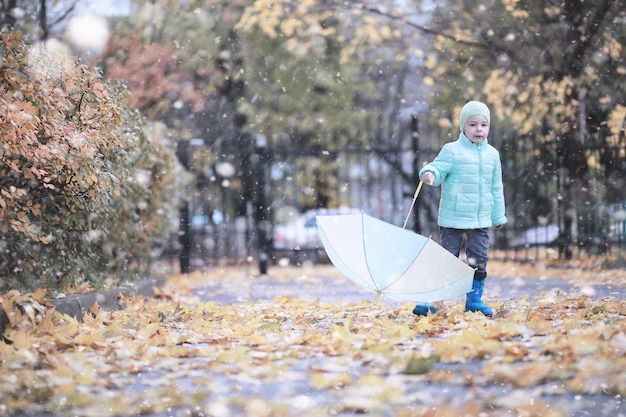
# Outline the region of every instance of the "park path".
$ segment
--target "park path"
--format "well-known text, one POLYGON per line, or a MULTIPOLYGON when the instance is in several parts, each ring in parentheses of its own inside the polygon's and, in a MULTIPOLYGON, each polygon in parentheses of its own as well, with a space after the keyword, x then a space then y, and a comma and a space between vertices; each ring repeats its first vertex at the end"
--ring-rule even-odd
MULTIPOLYGON (((350 302, 359 303, 366 300, 374 300, 374 294, 356 284, 344 276, 331 265, 304 266, 300 267, 271 267, 266 275, 259 276, 257 271, 248 266, 236 266, 208 268, 205 272, 208 278, 213 274, 226 274, 231 278, 228 282, 209 280, 194 291, 204 301, 214 301, 220 304, 230 304, 261 300, 269 301, 278 296, 291 296, 312 301, 318 300, 325 303, 350 302)), ((485 291, 485 298, 499 301, 505 303, 510 300, 524 298, 531 302, 540 298, 565 294, 598 297, 612 296, 626 300, 626 271, 607 271, 620 277, 613 285, 610 279, 595 281, 586 279, 595 275, 592 271, 587 271, 568 274, 568 270, 543 269, 538 273, 536 269, 520 267, 520 275, 509 272, 507 277, 494 276, 488 278, 485 291)), ((381 301, 393 306, 401 305, 403 301, 390 298, 383 295, 381 301)), ((443 304, 464 303, 464 296, 446 302, 443 304)), ((497 269, 507 268, 500 264, 497 269)))
MULTIPOLYGON (((465 411, 470 403, 494 404, 494 412, 488 416, 507 416, 518 404, 528 402, 530 408, 536 402, 560 411, 550 415, 562 417, 611 416, 626 416, 626 407, 620 395, 582 394, 570 391, 561 384, 540 381, 535 385, 521 388, 503 384, 483 385, 478 388, 462 382, 470 374, 478 375, 489 359, 485 358, 459 364, 445 363, 435 365, 435 370, 453 375, 441 383, 408 378, 404 381, 405 391, 410 396, 402 401, 405 411, 416 405, 433 407, 433 416, 437 416, 437 408, 444 404, 465 411)), ((361 304, 374 299, 374 294, 360 287, 342 275, 331 265, 319 265, 287 268, 272 267, 267 275, 258 276, 249 266, 209 268, 204 273, 206 281, 200 280, 192 292, 200 301, 211 301, 224 306, 240 305, 258 302, 271 302, 282 297, 293 297, 321 304, 361 304), (211 279, 218 275, 229 279, 211 279)), ((575 300, 584 298, 601 301, 607 297, 622 299, 626 296, 623 271, 607 271, 606 277, 592 271, 573 268, 555 269, 519 267, 519 271, 508 271, 502 276, 490 277, 485 298, 497 309, 495 321, 511 313, 510 308, 519 308, 521 298, 531 305, 535 302, 548 303, 561 299, 575 300)), ((310 392, 310 370, 325 367, 324 363, 334 358, 308 357, 298 361, 290 368, 289 389, 279 380, 270 380, 260 385, 255 382, 243 381, 237 383, 238 395, 250 398, 262 398, 270 403, 293 404, 293 412, 286 415, 307 415, 307 404, 329 408, 336 399, 326 391, 310 392)), ((410 304, 382 296, 381 301, 389 310, 410 308, 410 304)), ((464 302, 464 296, 439 304, 445 309, 454 309, 464 302)), ((367 372, 366 366, 355 366, 349 370, 356 380, 367 372)), ((396 416, 399 409, 391 407, 391 411, 367 412, 373 416, 396 416)), ((416 335, 416 343, 428 343, 429 336, 416 335)), ((524 414, 531 416, 545 415, 545 408, 537 413, 524 414)), ((501 272, 511 265, 499 265, 496 270, 501 272)), ((353 415, 344 411, 340 415, 353 415)))

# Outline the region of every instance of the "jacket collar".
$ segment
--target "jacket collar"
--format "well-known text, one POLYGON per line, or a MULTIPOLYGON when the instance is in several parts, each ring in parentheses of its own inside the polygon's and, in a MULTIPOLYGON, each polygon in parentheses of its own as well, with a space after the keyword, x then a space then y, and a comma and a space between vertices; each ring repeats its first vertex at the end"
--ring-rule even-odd
POLYGON ((478 148, 479 149, 485 148, 488 144, 488 140, 487 138, 480 143, 478 144, 473 143, 463 132, 461 132, 458 140, 466 147, 468 147, 474 149, 478 148))

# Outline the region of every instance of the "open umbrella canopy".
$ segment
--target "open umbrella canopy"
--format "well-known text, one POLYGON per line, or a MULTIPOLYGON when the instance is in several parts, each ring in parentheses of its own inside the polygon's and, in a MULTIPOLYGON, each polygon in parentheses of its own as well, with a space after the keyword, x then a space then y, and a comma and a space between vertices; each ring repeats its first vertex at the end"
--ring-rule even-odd
POLYGON ((427 302, 440 301, 465 294, 471 290, 474 273, 473 269, 431 239, 364 214, 317 216, 317 223, 323 245, 330 260, 344 275, 363 287, 376 292, 376 302, 381 294, 404 300, 419 302, 427 302))

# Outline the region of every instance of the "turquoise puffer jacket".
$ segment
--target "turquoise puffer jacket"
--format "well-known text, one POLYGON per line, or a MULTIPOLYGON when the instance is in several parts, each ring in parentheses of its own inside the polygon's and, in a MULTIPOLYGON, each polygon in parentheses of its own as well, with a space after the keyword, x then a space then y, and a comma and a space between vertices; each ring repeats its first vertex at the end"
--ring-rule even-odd
POLYGON ((420 178, 426 172, 432 172, 435 176, 434 186, 441 185, 441 198, 439 207, 438 222, 439 226, 460 229, 475 229, 506 224, 505 207, 502 178, 502 171, 499 152, 485 140, 478 144, 471 142, 462 132, 458 140, 445 144, 437 156, 433 161, 422 168, 419 173, 420 178))

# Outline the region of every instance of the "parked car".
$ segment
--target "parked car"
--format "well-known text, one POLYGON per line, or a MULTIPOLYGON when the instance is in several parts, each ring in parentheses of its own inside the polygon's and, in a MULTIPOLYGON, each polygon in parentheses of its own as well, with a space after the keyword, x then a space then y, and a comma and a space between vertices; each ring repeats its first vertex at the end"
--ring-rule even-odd
POLYGON ((547 225, 534 227, 526 230, 509 242, 513 247, 553 245, 556 243, 559 237, 559 228, 557 224, 549 224, 547 225))
POLYGON ((310 210, 295 219, 284 224, 275 225, 273 229, 274 250, 309 250, 324 249, 319 235, 316 220, 316 215, 326 215, 353 214, 360 213, 360 209, 348 208, 337 208, 333 209, 324 209, 310 210))

